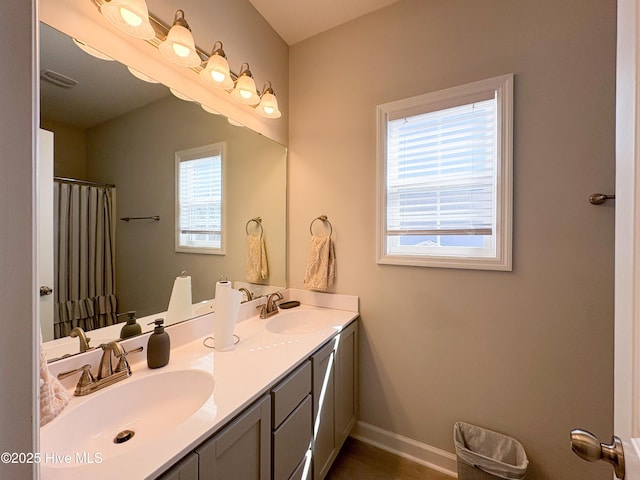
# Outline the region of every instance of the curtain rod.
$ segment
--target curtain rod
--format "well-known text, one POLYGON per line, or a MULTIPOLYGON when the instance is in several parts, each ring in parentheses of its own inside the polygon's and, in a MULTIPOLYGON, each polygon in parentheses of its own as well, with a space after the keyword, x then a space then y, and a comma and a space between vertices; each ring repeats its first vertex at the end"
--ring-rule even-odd
POLYGON ((63 183, 76 184, 90 186, 103 187, 114 188, 117 187, 113 184, 109 184, 93 182, 75 179, 71 178, 59 177, 54 177, 54 181, 57 181, 63 183))

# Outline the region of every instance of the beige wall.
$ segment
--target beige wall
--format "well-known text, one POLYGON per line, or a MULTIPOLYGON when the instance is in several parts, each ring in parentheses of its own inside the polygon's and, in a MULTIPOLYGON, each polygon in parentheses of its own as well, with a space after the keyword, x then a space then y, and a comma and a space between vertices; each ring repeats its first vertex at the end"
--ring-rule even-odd
MULTIPOLYGON (((2 18, 11 18, 0 31, 0 44, 12 47, 0 50, 0 112, 0 152, 0 224, 4 227, 0 239, 0 301, 2 333, 0 337, 0 348, 3 360, 0 365, 0 450, 4 452, 36 452, 38 425, 35 407, 38 365, 35 359, 38 352, 34 347, 38 329, 36 325, 36 291, 35 262, 36 258, 35 243, 37 238, 35 228, 35 157, 37 118, 37 92, 35 88, 37 79, 35 39, 36 31, 36 10, 32 2, 21 0, 7 0, 2 3, 2 18)), ((1 462, 0 467, 0 478, 10 480, 32 478, 35 466, 28 464, 8 464, 1 462)))
POLYGON ((139 316, 166 310, 175 277, 185 270, 191 277, 194 302, 213 298, 216 282, 223 273, 232 281, 246 281, 246 221, 260 215, 263 219, 266 246, 270 269, 269 284, 285 286, 286 198, 286 148, 247 129, 230 125, 224 117, 208 114, 196 104, 185 102, 170 95, 160 100, 87 130, 87 158, 88 180, 116 184, 116 217, 160 215, 160 222, 139 221, 126 223, 117 220, 116 233, 117 283, 118 311, 136 310, 139 316), (218 142, 226 143, 226 255, 212 255, 176 253, 174 241, 175 217, 175 152, 218 142))
POLYGON ((87 174, 86 161, 86 149, 85 130, 77 127, 53 120, 41 118, 40 127, 54 133, 54 176, 63 177, 85 179, 87 174))
POLYGON ((613 401, 613 204, 595 207, 586 202, 589 193, 614 191, 614 91, 616 4, 614 0, 527 1, 402 0, 394 5, 292 46, 290 57, 290 131, 289 266, 291 287, 301 287, 311 219, 325 212, 333 224, 338 267, 334 291, 359 295, 362 316, 360 420, 453 453, 452 428, 455 421, 466 421, 512 435, 524 444, 531 462, 529 479, 610 478, 610 468, 581 461, 570 452, 569 429, 583 427, 607 439, 611 436, 613 401), (378 104, 512 72, 515 76, 514 153, 514 269, 511 273, 377 265, 375 261, 375 108, 378 104))

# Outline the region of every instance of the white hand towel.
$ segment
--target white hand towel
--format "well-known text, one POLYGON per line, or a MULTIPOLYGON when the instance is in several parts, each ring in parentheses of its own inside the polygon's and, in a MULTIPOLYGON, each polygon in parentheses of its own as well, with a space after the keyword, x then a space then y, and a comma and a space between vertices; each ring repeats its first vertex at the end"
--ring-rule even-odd
POLYGON ((46 425, 60 414, 69 402, 70 397, 67 391, 57 378, 50 373, 47 363, 46 357, 41 347, 40 354, 40 426, 46 425))
POLYGON ((268 269, 265 243, 262 235, 247 235, 247 281, 255 283, 268 279, 268 269))
POLYGON ((324 290, 333 285, 335 277, 335 270, 336 266, 335 257, 335 251, 330 236, 319 237, 312 234, 307 261, 304 283, 306 288, 318 290, 324 290))

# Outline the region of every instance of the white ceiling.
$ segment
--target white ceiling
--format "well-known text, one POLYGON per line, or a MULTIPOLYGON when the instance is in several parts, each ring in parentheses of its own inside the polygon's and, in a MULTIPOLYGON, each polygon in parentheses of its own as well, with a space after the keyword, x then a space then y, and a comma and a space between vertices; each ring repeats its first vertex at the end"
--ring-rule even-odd
POLYGON ((288 45, 292 45, 312 36, 349 21, 390 4, 394 3, 399 0, 264 0, 249 0, 259 12, 279 34, 288 45))

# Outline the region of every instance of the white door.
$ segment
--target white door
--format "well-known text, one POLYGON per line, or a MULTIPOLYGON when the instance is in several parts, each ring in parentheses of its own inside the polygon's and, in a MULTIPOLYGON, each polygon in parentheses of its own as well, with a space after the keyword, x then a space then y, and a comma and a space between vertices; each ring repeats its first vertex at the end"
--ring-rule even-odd
POLYGON ((640 37, 640 0, 618 0, 616 96, 616 176, 615 261, 615 356, 614 379, 614 432, 616 436, 610 443, 607 438, 604 445, 584 432, 572 433, 572 445, 579 455, 593 461, 603 459, 617 466, 617 476, 626 480, 640 480, 640 254, 640 77, 639 41, 640 37))
POLYGON ((614 432, 622 441, 625 453, 626 480, 640 479, 640 471, 636 438, 640 437, 640 390, 638 361, 640 357, 640 254, 640 137, 639 72, 640 6, 639 0, 618 0, 618 27, 616 105, 616 205, 615 326, 615 351, 614 432))
POLYGON ((40 288, 40 322, 43 341, 53 340, 54 336, 53 326, 54 310, 54 297, 52 293, 54 282, 54 244, 53 240, 54 224, 54 213, 53 174, 54 160, 53 156, 54 136, 52 132, 40 129, 39 134, 38 161, 38 182, 39 204, 38 208, 39 226, 38 251, 39 259, 38 284, 40 288))

